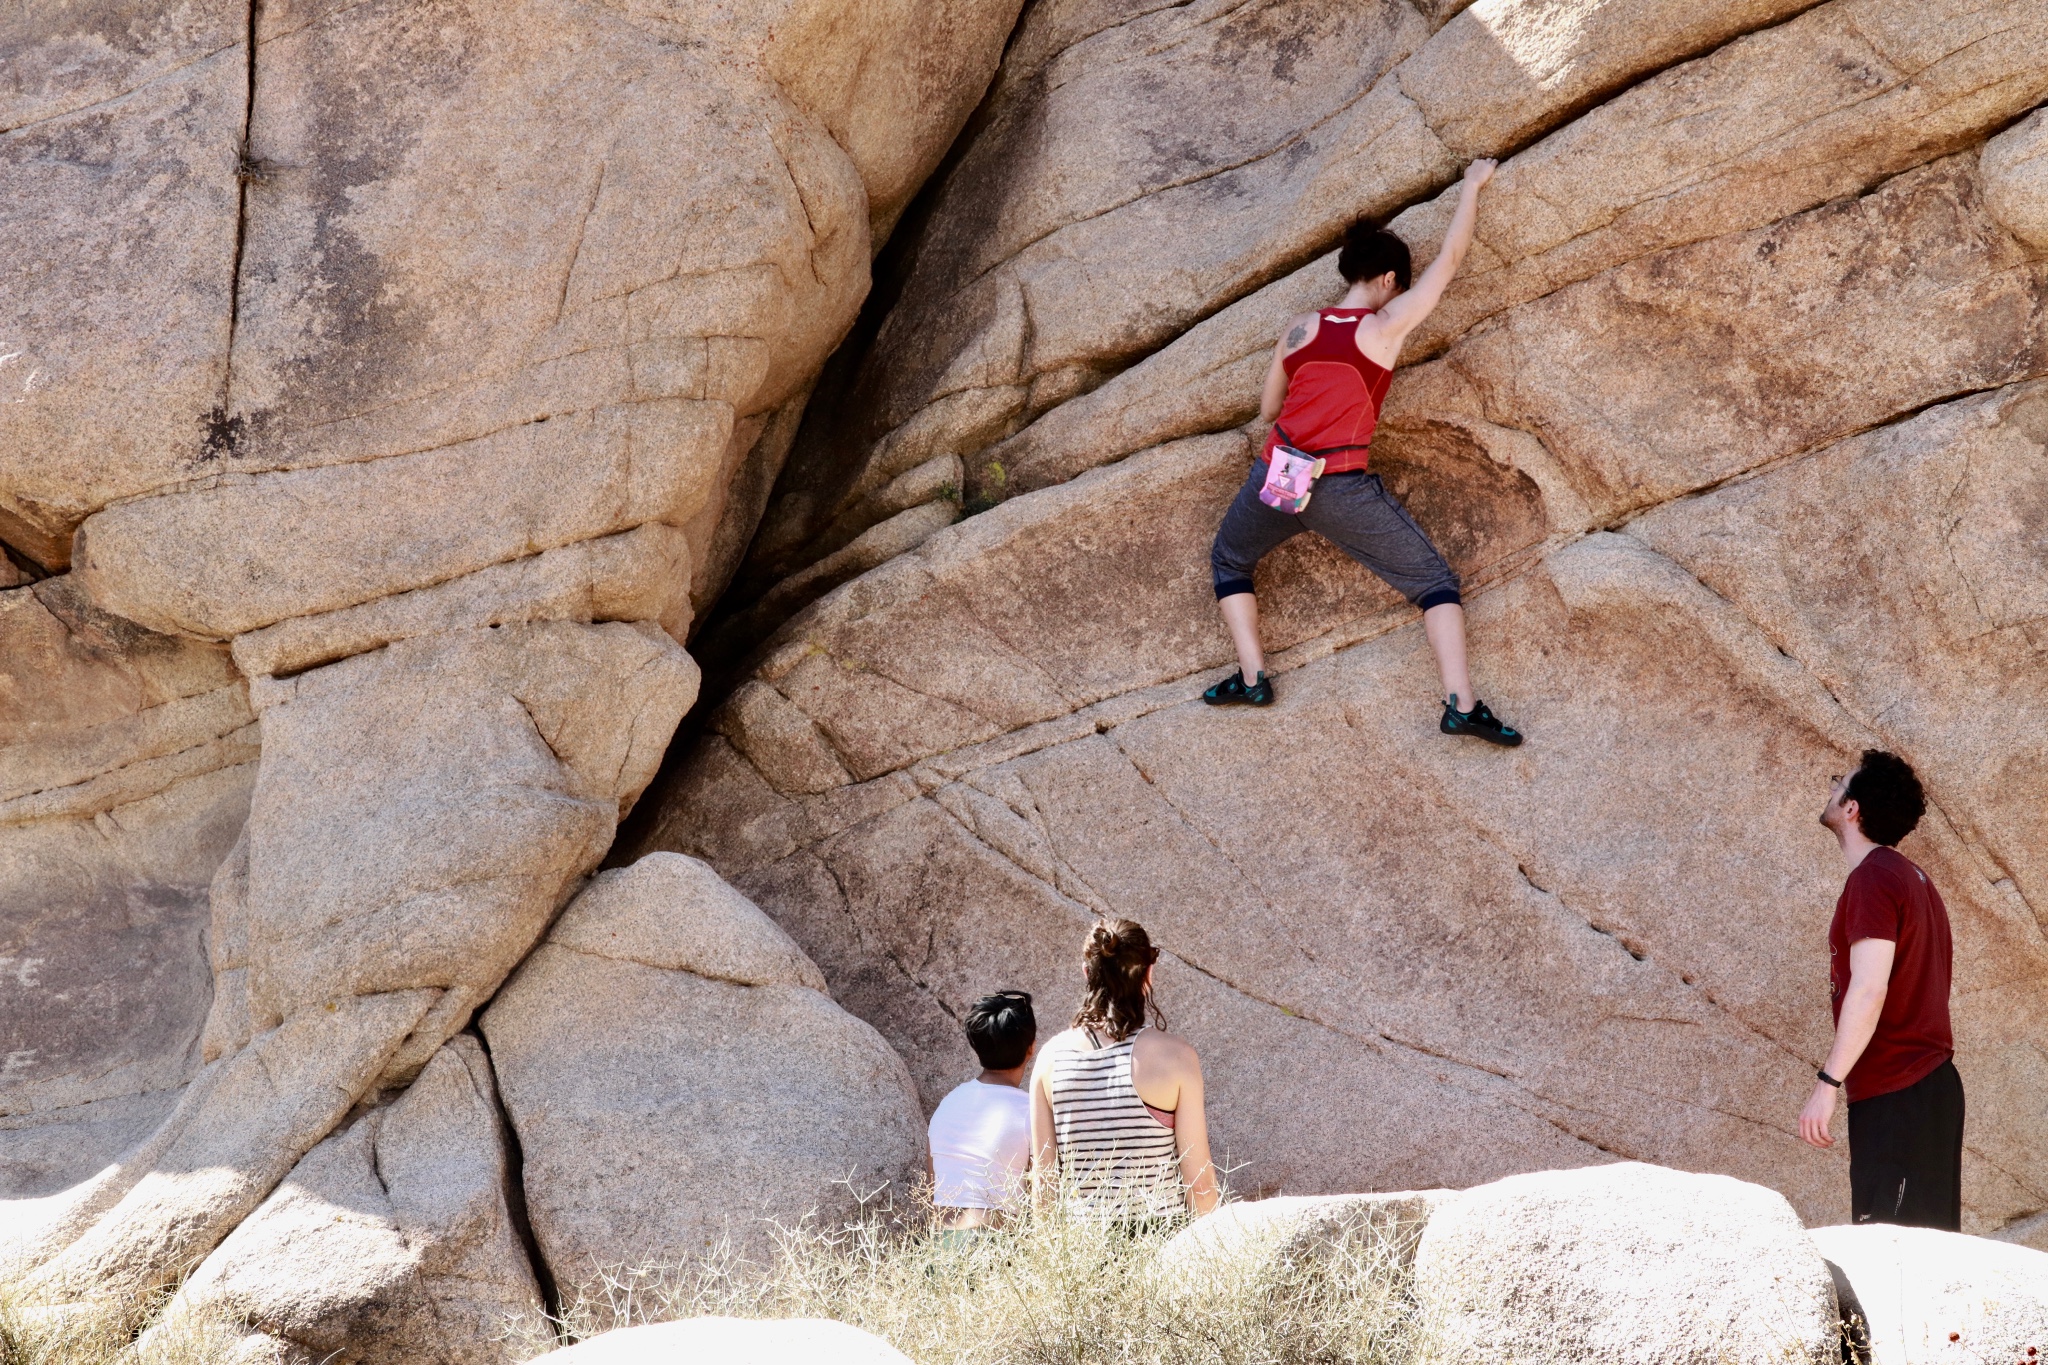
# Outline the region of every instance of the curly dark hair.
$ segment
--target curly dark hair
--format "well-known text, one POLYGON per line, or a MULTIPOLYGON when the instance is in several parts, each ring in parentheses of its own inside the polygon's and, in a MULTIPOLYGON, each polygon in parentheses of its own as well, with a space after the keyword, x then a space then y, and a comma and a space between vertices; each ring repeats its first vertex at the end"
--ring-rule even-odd
POLYGON ((1926 811, 1924 789, 1910 765, 1896 754, 1874 749, 1863 751, 1858 769, 1850 777, 1842 799, 1858 803, 1858 821, 1864 836, 1881 845, 1894 846, 1912 831, 1926 811))
POLYGON ((1163 1029, 1166 1021, 1146 986, 1147 972, 1160 956, 1143 927, 1127 919, 1099 920, 1089 932, 1084 948, 1086 992, 1074 1018, 1074 1027, 1095 1027, 1119 1042, 1144 1028, 1149 1017, 1154 1025, 1163 1029))
POLYGON ((993 1071, 1007 1071, 1022 1065, 1038 1032, 1030 993, 1018 991, 1003 991, 982 998, 972 1005, 963 1020, 967 1038, 984 1068, 993 1071))
POLYGON ((1346 231, 1338 262, 1339 271, 1347 283, 1355 283, 1393 273, 1399 290, 1406 291, 1411 285, 1412 260, 1409 247, 1401 238, 1385 230, 1369 219, 1359 219, 1346 231))

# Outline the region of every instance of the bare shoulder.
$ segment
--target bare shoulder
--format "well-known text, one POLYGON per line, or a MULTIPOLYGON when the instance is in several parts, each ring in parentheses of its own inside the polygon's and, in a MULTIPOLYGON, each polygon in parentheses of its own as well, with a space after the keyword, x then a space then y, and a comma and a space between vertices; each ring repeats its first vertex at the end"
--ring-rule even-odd
POLYGON ((1171 1069, 1178 1073, 1199 1072, 1199 1060, 1195 1048, 1185 1039, 1156 1028, 1148 1028, 1138 1036, 1134 1051, 1144 1052, 1147 1063, 1171 1069))
POLYGON ((1320 324, 1320 315, 1314 311, 1295 315, 1289 319, 1281 340, 1282 354, 1297 350, 1309 343, 1317 334, 1320 324))
POLYGON ((1078 1048, 1085 1050, 1086 1045, 1083 1039, 1083 1030, 1076 1028, 1068 1028, 1041 1043, 1038 1052, 1038 1066, 1042 1066, 1049 1055, 1078 1048))
MULTIPOLYGON (((1362 318, 1354 334, 1354 344, 1362 355, 1389 370, 1394 368, 1407 335, 1414 325, 1413 321, 1395 312, 1391 304, 1387 308, 1362 318)), ((1396 297, 1395 304, 1406 295, 1396 297)))

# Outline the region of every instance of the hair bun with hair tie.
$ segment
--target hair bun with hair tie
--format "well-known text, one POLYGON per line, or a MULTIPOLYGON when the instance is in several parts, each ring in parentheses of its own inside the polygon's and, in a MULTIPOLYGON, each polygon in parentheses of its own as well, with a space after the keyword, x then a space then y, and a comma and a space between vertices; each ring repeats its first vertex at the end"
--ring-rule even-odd
POLYGON ((1087 990, 1075 1020, 1076 1027, 1100 1027, 1119 1041, 1144 1027, 1148 1016, 1162 1029, 1166 1024, 1147 988, 1146 976, 1160 955, 1143 928, 1131 920, 1099 920, 1090 929, 1084 946, 1084 966, 1087 990))

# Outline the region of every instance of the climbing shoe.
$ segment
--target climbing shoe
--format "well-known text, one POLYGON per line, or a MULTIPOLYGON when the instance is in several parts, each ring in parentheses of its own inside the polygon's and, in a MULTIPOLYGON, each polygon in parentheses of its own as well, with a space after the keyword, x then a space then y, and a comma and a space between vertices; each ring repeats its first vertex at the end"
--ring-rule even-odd
POLYGON ((1483 701, 1476 702, 1469 712, 1460 712, 1455 707, 1454 701, 1446 701, 1440 723, 1442 733, 1453 735, 1470 735, 1504 747, 1519 746, 1523 741, 1523 735, 1494 716, 1483 701))
POLYGON ((1269 675, 1262 671, 1256 684, 1246 685, 1241 670, 1203 692, 1203 700, 1210 705, 1245 704, 1256 706, 1270 705, 1274 700, 1274 687, 1269 675))

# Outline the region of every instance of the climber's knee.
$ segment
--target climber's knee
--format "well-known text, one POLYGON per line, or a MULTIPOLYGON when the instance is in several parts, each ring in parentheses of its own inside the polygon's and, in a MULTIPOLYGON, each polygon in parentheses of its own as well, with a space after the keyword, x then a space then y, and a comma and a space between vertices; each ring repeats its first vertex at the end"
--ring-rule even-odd
POLYGON ((1219 601, 1237 595, 1248 595, 1254 593, 1254 585, 1251 578, 1240 576, 1225 577, 1217 576, 1214 583, 1215 596, 1219 601))

